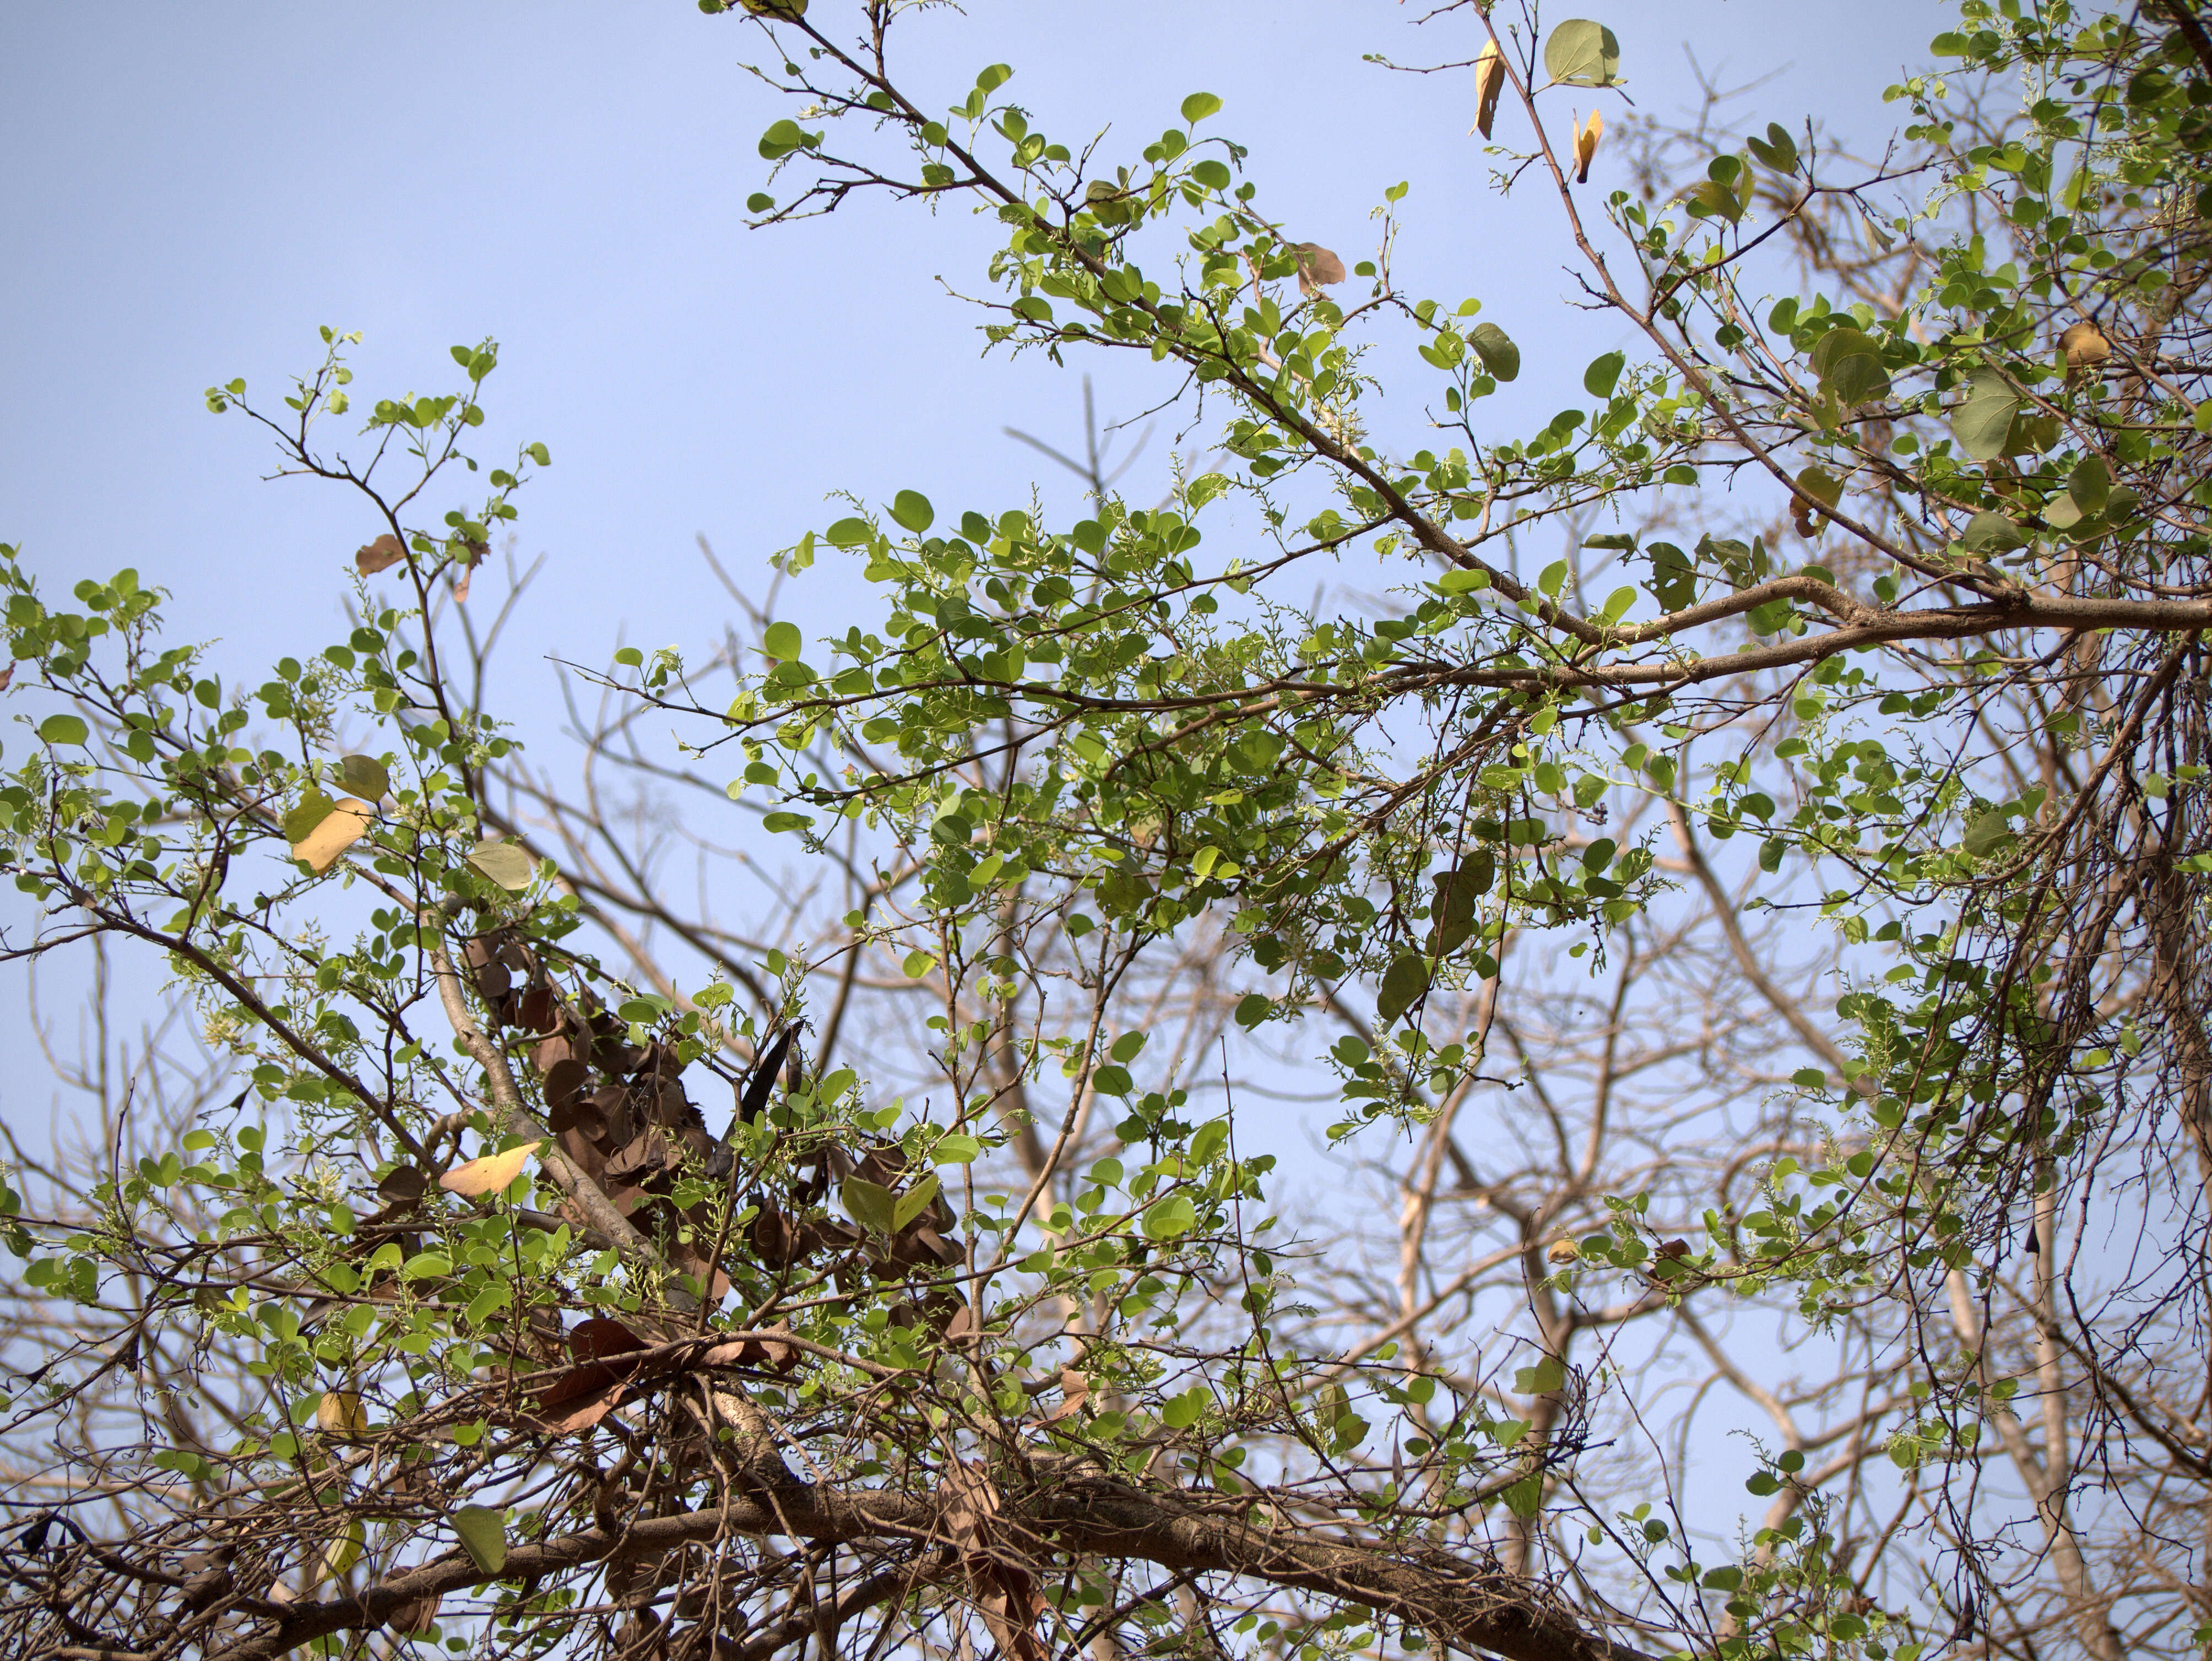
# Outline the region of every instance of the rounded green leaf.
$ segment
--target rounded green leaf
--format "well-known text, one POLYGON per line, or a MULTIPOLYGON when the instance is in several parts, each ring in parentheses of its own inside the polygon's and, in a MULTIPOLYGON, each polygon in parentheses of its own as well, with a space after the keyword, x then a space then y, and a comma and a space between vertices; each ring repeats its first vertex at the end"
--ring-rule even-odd
POLYGON ((282 828, 287 842, 296 845, 303 841, 333 810, 334 803, 319 791, 310 788, 300 803, 286 814, 282 821, 282 828))
POLYGON ((1586 391, 1596 397, 1606 398, 1611 396, 1625 367, 1625 354, 1616 351, 1605 354, 1594 361, 1586 370, 1583 382, 1586 391))
POLYGON ((388 770, 381 761, 362 755, 348 755, 341 759, 339 766, 339 781, 349 792, 373 803, 388 793, 390 784, 388 770))
POLYGON ((1145 1215, 1143 1228, 1147 1239, 1164 1241, 1188 1233, 1197 1225, 1195 1205, 1187 1195, 1176 1194, 1166 1197, 1152 1206, 1145 1215))
POLYGON ((503 1510, 470 1505, 459 1509, 453 1515, 455 1531, 464 1549, 480 1571, 495 1575, 504 1568, 507 1553, 503 1510))
POLYGON ((1620 55, 1618 40, 1611 30, 1591 20, 1574 19, 1559 23, 1547 41, 1544 51, 1545 69, 1554 83, 1594 87, 1608 85, 1617 82, 1620 55))
POLYGON ((841 1186, 841 1200, 847 1215, 872 1234, 888 1234, 895 1231, 896 1197, 890 1188, 855 1177, 847 1177, 841 1186))
POLYGON ((88 741, 88 727, 83 719, 73 714, 58 713, 46 718, 38 729, 40 737, 48 744, 84 746, 88 741))
POLYGON ((847 548, 863 545, 869 542, 873 533, 866 521, 858 518, 846 518, 832 524, 824 534, 826 538, 834 547, 847 548))
POLYGON ((537 863, 527 852, 514 843, 502 840, 486 840, 471 852, 466 859, 469 864, 500 887, 511 892, 521 892, 528 888, 536 873, 537 863))
POLYGON ((1182 100, 1180 108, 1182 117, 1186 124, 1194 124, 1223 108, 1222 100, 1215 94, 1201 92, 1191 94, 1182 100))
POLYGON ((319 1579, 341 1579, 359 1559, 365 1544, 365 1525, 357 1518, 349 1522, 329 1543, 324 1554, 319 1579))
POLYGON ((806 142, 806 136, 794 121, 786 118, 776 121, 763 134, 758 144, 758 152, 764 160, 776 161, 800 148, 806 142))
POLYGON ((896 495, 890 511, 892 518, 903 528, 918 534, 927 531, 933 522, 933 509, 928 500, 918 492, 902 489, 896 495))
POLYGON ((1468 342, 1491 376, 1501 382, 1510 382, 1516 379, 1521 365, 1521 356, 1518 348, 1498 325, 1492 323, 1478 324, 1468 334, 1468 342))
POLYGON ((949 1164, 969 1164, 979 1157, 981 1150, 981 1143, 975 1137, 956 1133, 940 1137, 933 1151, 933 1157, 937 1162, 949 1164))
POLYGON ((1969 379, 1967 397, 1953 415, 1951 428, 1961 448, 1973 459, 1988 462, 2004 453, 2014 419, 2024 402, 2021 395, 1999 372, 1987 368, 1975 371, 1969 379))
POLYGON ((769 625, 763 635, 763 649, 770 657, 780 662, 792 662, 799 658, 803 647, 803 638, 798 627, 789 621, 776 621, 769 625))
POLYGON ((1377 1020, 1384 1027, 1395 1022, 1428 989, 1431 975, 1426 960, 1414 952, 1401 953, 1390 965, 1383 975, 1377 996, 1377 1020))
POLYGON ((1980 555, 2005 552, 2024 547, 2029 539, 2024 529, 2002 513, 1985 511, 1975 513, 1962 533, 1961 542, 1967 549, 1980 555))

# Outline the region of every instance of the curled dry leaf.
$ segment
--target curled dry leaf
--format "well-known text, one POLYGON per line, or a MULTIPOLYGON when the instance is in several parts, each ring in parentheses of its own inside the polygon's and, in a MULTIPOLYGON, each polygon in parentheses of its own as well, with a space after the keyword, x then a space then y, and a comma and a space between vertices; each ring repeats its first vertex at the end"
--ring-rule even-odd
POLYGON ((1505 81, 1505 66, 1503 54, 1495 39, 1486 40, 1476 60, 1474 68, 1478 88, 1478 116, 1474 129, 1486 139, 1491 138, 1498 105, 1505 81))
POLYGON ((368 1425, 367 1416, 358 1393, 351 1391, 335 1390, 325 1391, 318 1404, 315 1415, 319 1428, 327 1434, 342 1437, 356 1437, 365 1434, 368 1425))
POLYGON ((406 1600, 393 1608, 386 1623, 388 1629, 397 1634, 411 1634, 426 1631, 434 1622, 440 1603, 438 1594, 427 1593, 406 1600))
POLYGON ((1553 1240, 1547 1247, 1547 1260, 1556 1266, 1577 1261, 1579 1255, 1579 1245, 1571 1239, 1563 1237, 1553 1240))
POLYGON ((1310 296, 1318 294, 1322 287, 1344 282, 1347 272, 1340 258, 1333 252, 1310 242, 1295 245, 1294 249, 1298 263, 1298 282, 1302 292, 1310 296))
POLYGON ((9 688, 12 682, 15 662, 11 659, 4 669, 0 669, 0 691, 4 691, 9 688))
POLYGON ((368 803, 350 797, 339 799, 304 836, 292 845, 293 857, 306 862, 317 875, 323 873, 370 827, 375 811, 368 803))
POLYGON ((1597 149, 1603 130, 1601 114, 1594 108, 1584 124, 1576 132, 1574 148, 1577 167, 1576 179, 1577 183, 1586 183, 1590 166, 1597 149))
POLYGON ((405 556, 404 546, 397 536, 387 533, 357 549, 355 561, 358 572, 364 576, 377 573, 402 561, 405 556))
POLYGON ((413 1166, 397 1166, 377 1182, 377 1193, 390 1205, 397 1207, 410 1207, 420 1203, 427 1192, 428 1184, 423 1173, 413 1166))
POLYGON ((474 542, 464 542, 463 546, 462 568, 453 585, 453 595, 457 602, 465 603, 469 598, 474 570, 489 551, 488 544, 474 542))
POLYGON ((533 1143, 525 1143, 503 1152, 479 1157, 447 1172, 439 1179, 440 1187, 465 1197, 473 1197, 501 1191, 513 1182, 538 1146, 533 1143))
POLYGON ((1090 1387, 1086 1374, 1074 1368, 1063 1368, 1059 1381, 1063 1400, 1046 1416, 1045 1423, 1053 1423, 1075 1415, 1081 1409, 1090 1392, 1090 1387))

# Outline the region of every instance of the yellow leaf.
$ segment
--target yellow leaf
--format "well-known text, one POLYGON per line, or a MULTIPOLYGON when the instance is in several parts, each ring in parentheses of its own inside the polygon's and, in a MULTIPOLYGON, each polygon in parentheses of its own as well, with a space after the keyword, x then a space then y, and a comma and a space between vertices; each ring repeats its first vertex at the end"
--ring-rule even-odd
POLYGON ((1601 116, 1596 109, 1592 109, 1586 124, 1576 133, 1574 146, 1577 166, 1577 183, 1586 183, 1590 165, 1597 149, 1603 129, 1601 116))
POLYGON ((358 1393, 349 1391, 330 1391, 325 1392, 318 1404, 316 1414, 318 1425, 325 1433, 335 1436, 351 1437, 363 1434, 367 1428, 367 1419, 358 1393))
POLYGON ((321 874, 367 832, 374 820, 374 809, 365 802, 351 797, 342 798, 291 848, 295 858, 307 862, 315 873, 321 874))
POLYGON ((1495 39, 1486 40, 1474 64, 1479 100, 1476 130, 1486 139, 1491 137, 1497 108, 1505 79, 1505 67, 1503 55, 1495 39))
POLYGON ((329 1543, 324 1554, 318 1580, 342 1579, 359 1559, 365 1544, 365 1525, 360 1519, 354 1519, 329 1543))
POLYGON ((450 1170, 439 1179, 439 1186, 467 1198, 501 1191, 515 1179, 530 1156, 537 1151, 535 1144, 525 1143, 501 1153, 480 1157, 450 1170))

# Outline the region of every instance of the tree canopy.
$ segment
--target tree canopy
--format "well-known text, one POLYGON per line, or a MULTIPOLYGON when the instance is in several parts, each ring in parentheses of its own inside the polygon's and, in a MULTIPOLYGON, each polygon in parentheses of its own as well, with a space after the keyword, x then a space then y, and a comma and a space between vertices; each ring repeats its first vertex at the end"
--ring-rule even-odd
POLYGON ((275 401, 231 379, 206 402, 361 509, 345 639, 289 643, 262 685, 228 684, 164 629, 153 571, 44 595, 28 556, 0 549, 18 724, 1 794, 12 875, 37 915, 3 943, 9 960, 137 952, 168 974, 173 1007, 73 1074, 87 1110, 44 1147, 9 1133, 3 1634, 40 1658, 507 1653, 641 1658, 1328 1658, 1457 1650, 1529 1661, 2194 1652, 2212 1639, 2212 1291, 2205 629, 2212 625, 2212 373, 2201 293, 2212 253, 2212 35, 2186 4, 1961 0, 1875 162, 1831 141, 1816 111, 1639 115, 1606 24, 1460 0, 1431 16, 1441 72, 1468 88, 1469 169, 1549 205, 1573 326, 1510 335, 1474 295, 1405 293, 1392 251, 1424 233, 1418 203, 1382 189, 1372 250, 1324 248, 1211 93, 1127 89, 1144 140, 1061 132, 999 63, 956 88, 909 79, 897 48, 929 9, 886 0, 701 0, 790 111, 765 129, 750 215, 779 236, 817 214, 970 214, 986 343, 1069 364, 1135 353, 1196 447, 1147 494, 1117 488, 1091 433, 1085 517, 1057 523, 1037 498, 946 506, 856 456, 850 501, 738 570, 724 645, 568 665, 577 763, 526 750, 484 676, 508 614, 487 560, 549 451, 477 454, 495 343, 455 346, 450 392, 356 398, 344 332, 275 401), (1538 430, 1507 431, 1487 401, 1525 373, 1573 400, 1538 430), (843 633, 810 633, 796 596, 829 579, 843 633), (1280 1102, 1325 1100, 1317 1152, 1280 1102), (1629 344, 1562 365, 1570 338, 1629 344))

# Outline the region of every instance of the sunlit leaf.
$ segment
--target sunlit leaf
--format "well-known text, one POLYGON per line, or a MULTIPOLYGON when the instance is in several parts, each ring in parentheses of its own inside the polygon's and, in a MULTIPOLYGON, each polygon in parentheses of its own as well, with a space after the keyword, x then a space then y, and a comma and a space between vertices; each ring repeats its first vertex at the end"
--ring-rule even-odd
POLYGON ((515 1179, 537 1150, 537 1144, 526 1143, 502 1152, 479 1157, 449 1170, 438 1179, 440 1187, 466 1198, 504 1191, 515 1179))
POLYGON ((368 803, 349 796, 331 804, 316 818, 312 828, 293 844, 292 856, 307 863, 317 875, 327 870, 346 850, 367 833, 374 819, 374 809, 368 803))
POLYGON ((1576 19, 1559 23, 1547 40, 1543 52, 1546 71, 1554 83, 1592 87, 1608 85, 1617 81, 1620 56, 1618 40, 1612 31, 1594 21, 1576 19))
POLYGON ((454 1530, 461 1545, 479 1570, 487 1574, 495 1574, 504 1568, 507 1554, 504 1511, 480 1506, 465 1506, 453 1513, 454 1530))
POLYGON ((467 855, 467 863, 489 879, 511 893, 526 890, 536 876, 537 863, 526 851, 513 842, 503 840, 488 840, 478 845, 467 855))

